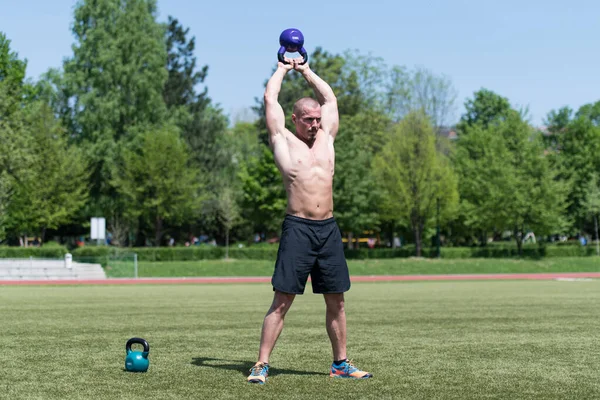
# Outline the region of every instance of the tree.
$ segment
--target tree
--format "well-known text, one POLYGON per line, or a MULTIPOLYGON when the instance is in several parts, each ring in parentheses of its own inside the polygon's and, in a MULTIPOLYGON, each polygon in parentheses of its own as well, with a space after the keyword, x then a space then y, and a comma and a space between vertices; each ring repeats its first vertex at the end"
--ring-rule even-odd
POLYGON ((204 81, 209 73, 207 64, 197 69, 197 60, 194 55, 195 47, 195 37, 188 38, 189 28, 184 28, 177 19, 169 16, 166 34, 167 52, 167 64, 168 78, 164 86, 163 95, 167 107, 171 113, 175 113, 178 126, 181 128, 182 136, 188 144, 191 150, 192 161, 208 175, 224 166, 220 157, 215 156, 221 151, 219 147, 219 137, 225 133, 228 123, 227 119, 222 110, 212 104, 206 86, 199 94, 195 91, 204 81))
POLYGON ((569 107, 563 107, 563 108, 549 112, 544 120, 547 130, 546 134, 543 138, 549 151, 554 153, 558 151, 558 145, 559 135, 561 135, 572 120, 573 110, 569 107))
POLYGON ((167 107, 186 106, 196 103, 200 103, 201 108, 207 105, 209 101, 207 97, 207 88, 204 88, 203 92, 199 94, 196 93, 196 88, 199 84, 203 83, 207 75, 208 69, 207 65, 202 66, 198 71, 196 68, 197 59, 194 55, 195 45, 195 37, 187 39, 189 28, 184 28, 177 19, 169 15, 166 33, 167 59, 167 64, 168 78, 165 84, 163 94, 167 107))
POLYGON ((14 187, 20 180, 22 175, 27 169, 31 162, 31 156, 28 152, 29 135, 27 135, 24 109, 29 85, 24 82, 27 61, 20 60, 17 53, 12 51, 10 47, 10 42, 4 34, 0 33, 0 239, 5 238, 7 218, 7 207, 14 193, 14 187))
POLYGON ((582 117, 592 122, 593 126, 600 126, 600 101, 596 101, 598 102, 586 104, 580 107, 575 116, 577 118, 582 117))
POLYGON ((154 245, 159 246, 162 240, 166 223, 179 223, 198 212, 202 197, 196 170, 189 167, 189 150, 175 126, 168 125, 158 129, 148 131, 140 135, 140 142, 123 149, 119 162, 114 167, 112 184, 116 187, 118 192, 125 200, 125 215, 131 224, 141 220, 149 225, 154 235, 154 245))
POLYGON ((473 99, 468 99, 465 103, 466 112, 461 118, 457 128, 462 132, 465 126, 471 126, 476 124, 480 124, 485 128, 497 121, 507 118, 512 106, 507 99, 487 89, 481 89, 474 93, 473 99))
POLYGON ((348 235, 348 247, 352 249, 352 240, 355 233, 359 234, 365 230, 375 230, 379 224, 378 205, 380 192, 372 170, 372 161, 376 154, 380 152, 383 146, 387 143, 390 125, 390 121, 385 115, 374 110, 368 109, 353 116, 349 116, 340 121, 340 132, 335 141, 336 155, 336 171, 333 182, 334 211, 341 230, 348 235))
POLYGON ((491 128, 495 134, 503 138, 508 154, 504 161, 506 173, 501 175, 499 181, 501 188, 498 192, 502 207, 498 212, 504 228, 512 230, 520 255, 522 248, 522 240, 529 229, 539 235, 549 234, 564 227, 563 215, 565 208, 565 185, 557 179, 557 173, 551 166, 549 161, 544 152, 544 147, 541 137, 514 109, 505 121, 491 128))
POLYGON ((528 125, 517 111, 511 110, 505 117, 487 126, 479 123, 466 127, 457 144, 455 165, 460 177, 461 214, 463 223, 482 235, 482 244, 485 244, 486 233, 492 231, 498 232, 511 231, 521 255, 523 239, 528 230, 540 235, 549 234, 563 228, 563 220, 565 187, 557 178, 556 170, 552 168, 540 134, 528 125))
POLYGON ((447 158, 436 150, 434 130, 427 116, 422 112, 415 111, 408 114, 393 130, 389 142, 375 159, 374 164, 376 174, 384 192, 383 208, 389 218, 395 218, 399 223, 410 227, 414 234, 417 256, 421 256, 423 233, 434 216, 438 203, 444 217, 449 217, 458 200, 456 177, 447 158))
POLYGON ((26 90, 25 75, 27 63, 25 60, 21 60, 16 52, 11 51, 10 45, 11 41, 0 31, 0 86, 3 90, 2 94, 5 99, 3 102, 3 112, 2 119, 6 119, 9 115, 21 106, 26 90))
POLYGON ((225 259, 229 258, 229 235, 232 229, 239 220, 240 217, 239 212, 239 208, 236 197, 235 191, 230 187, 224 187, 219 197, 218 210, 218 218, 225 232, 225 240, 226 252, 225 259))
POLYGON ((572 120, 573 110, 569 107, 563 107, 558 110, 553 110, 549 112, 544 121, 544 123, 547 127, 550 132, 555 134, 560 132, 564 130, 572 120))
POLYGON ((389 79, 386 84, 384 105, 386 110, 394 121, 399 121, 410 112, 418 110, 424 111, 429 118, 436 132, 444 126, 452 115, 454 110, 454 103, 457 97, 457 92, 449 78, 443 75, 438 76, 428 69, 420 67, 410 71, 403 67, 394 66, 389 73, 389 79))
POLYGON ((27 168, 19 177, 14 187, 14 192, 7 208, 8 217, 7 226, 14 234, 37 234, 44 242, 46 229, 56 229, 61 225, 72 221, 82 207, 86 204, 88 196, 88 182, 87 163, 81 151, 74 146, 69 146, 66 133, 54 116, 48 104, 36 101, 27 108, 26 133, 30 138, 27 143, 27 151, 29 156, 27 168))
POLYGON ((458 149, 453 158, 453 162, 459 174, 460 212, 456 227, 469 242, 472 235, 477 236, 482 246, 487 243, 487 234, 491 231, 498 231, 497 218, 493 204, 497 199, 498 186, 493 184, 491 179, 506 171, 504 165, 507 154, 503 141, 496 137, 489 128, 497 125, 506 120, 511 113, 512 109, 509 100, 487 89, 481 89, 474 93, 473 97, 465 102, 465 111, 457 125, 459 136, 457 143, 458 149))
POLYGON ((284 215, 287 204, 285 190, 280 173, 275 164, 272 151, 265 144, 260 144, 259 157, 251 157, 247 162, 240 165, 239 177, 241 181, 243 194, 242 203, 242 216, 253 223, 254 232, 266 233, 279 231, 280 222, 284 215))
POLYGON ((119 148, 136 139, 134 134, 164 124, 167 116, 162 90, 168 77, 164 27, 156 21, 157 8, 155 0, 81 0, 75 8, 73 30, 76 42, 73 46, 73 56, 64 62, 64 80, 62 84, 68 96, 69 109, 65 111, 67 122, 72 124, 70 133, 75 141, 84 147, 92 164, 92 195, 97 208, 103 208, 103 214, 109 214, 115 203, 111 200, 116 192, 109 184, 113 165, 119 148))
POLYGON ((502 222, 502 218, 497 211, 501 209, 502 187, 496 183, 503 176, 512 172, 506 168, 506 161, 509 157, 503 138, 490 128, 485 128, 480 124, 465 126, 459 139, 456 144, 456 150, 452 157, 454 167, 459 177, 458 189, 460 194, 460 201, 458 225, 458 233, 465 237, 478 236, 483 246, 487 243, 487 232, 497 231, 502 222))
POLYGON ((600 256, 600 246, 598 226, 598 217, 600 214, 600 188, 598 185, 598 175, 594 174, 591 179, 587 188, 584 206, 589 216, 591 216, 594 222, 594 229, 597 255, 600 256))
POLYGON ((556 156, 556 167, 559 172, 558 178, 569 186, 567 198, 567 214, 571 222, 572 230, 576 232, 581 231, 584 223, 587 218, 587 212, 583 204, 585 200, 587 186, 594 173, 600 169, 600 159, 598 155, 600 151, 600 128, 593 125, 592 121, 584 117, 580 116, 569 123, 557 137, 557 144, 559 152, 556 156))

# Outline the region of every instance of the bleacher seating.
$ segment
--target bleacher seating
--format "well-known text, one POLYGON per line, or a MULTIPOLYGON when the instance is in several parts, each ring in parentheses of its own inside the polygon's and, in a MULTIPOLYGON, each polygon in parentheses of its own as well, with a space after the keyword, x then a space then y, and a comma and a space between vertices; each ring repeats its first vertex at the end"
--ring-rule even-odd
POLYGON ((32 258, 28 259, 0 259, 0 280, 79 280, 106 279, 105 272, 100 264, 92 264, 72 262, 66 260, 50 259, 41 259, 32 258))

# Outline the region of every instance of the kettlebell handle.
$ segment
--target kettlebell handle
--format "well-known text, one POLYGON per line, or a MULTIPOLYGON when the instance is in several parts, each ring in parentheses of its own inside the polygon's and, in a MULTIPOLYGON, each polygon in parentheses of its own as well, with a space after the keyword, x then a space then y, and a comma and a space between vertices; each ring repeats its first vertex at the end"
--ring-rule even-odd
POLYGON ((149 354, 149 345, 147 341, 144 339, 135 337, 130 339, 129 339, 126 344, 126 351, 128 355, 131 351, 131 346, 134 344, 141 344, 143 347, 143 352, 147 354, 148 352, 149 354))
MULTIPOLYGON (((289 64, 289 62, 285 61, 284 55, 286 51, 286 47, 282 46, 281 46, 278 52, 278 60, 283 63, 285 64, 289 64)), ((298 51, 301 56, 303 57, 303 61, 299 64, 301 65, 306 64, 308 60, 308 55, 304 47, 301 47, 298 51)))

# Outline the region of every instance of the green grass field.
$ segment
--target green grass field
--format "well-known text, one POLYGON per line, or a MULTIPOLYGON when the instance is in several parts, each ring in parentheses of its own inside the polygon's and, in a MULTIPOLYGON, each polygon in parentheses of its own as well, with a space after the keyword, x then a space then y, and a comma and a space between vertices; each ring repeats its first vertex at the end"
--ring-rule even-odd
POLYGON ((0 399, 10 399, 392 399, 600 399, 600 312, 600 280, 582 281, 530 281, 355 283, 347 296, 349 355, 360 367, 374 373, 374 379, 362 381, 332 380, 327 375, 332 356, 324 325, 324 304, 321 296, 313 295, 309 287, 306 295, 298 297, 286 320, 286 326, 271 359, 272 373, 266 386, 246 384, 245 378, 256 357, 261 321, 271 301, 271 287, 266 284, 214 285, 54 286, 0 286, 0 399), (125 342, 132 336, 144 337, 150 344, 150 370, 143 375, 124 372, 125 342))
MULTIPOLYGON (((402 259, 347 260, 351 275, 407 275, 430 274, 471 274, 494 273, 541 273, 564 272, 600 272, 600 257, 573 257, 571 258, 549 258, 540 260, 514 259, 418 259, 414 258, 402 259)), ((274 260, 208 260, 204 261, 141 262, 138 266, 138 277, 191 277, 214 276, 271 276, 274 268, 274 260)), ((112 261, 107 264, 106 271, 108 277, 134 277, 133 262, 112 261)))

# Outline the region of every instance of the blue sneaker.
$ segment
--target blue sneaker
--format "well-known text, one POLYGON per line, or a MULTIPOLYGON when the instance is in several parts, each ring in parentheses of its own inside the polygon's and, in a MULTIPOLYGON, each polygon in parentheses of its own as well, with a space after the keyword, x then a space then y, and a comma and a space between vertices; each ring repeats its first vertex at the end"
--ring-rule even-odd
POLYGON ((265 384, 268 375, 269 365, 261 362, 257 362, 250 370, 250 374, 247 379, 248 383, 252 383, 265 384))
POLYGON ((339 378, 364 379, 373 377, 372 374, 365 371, 361 371, 352 364, 352 361, 345 360, 344 362, 338 365, 333 362, 330 373, 330 377, 339 378))

